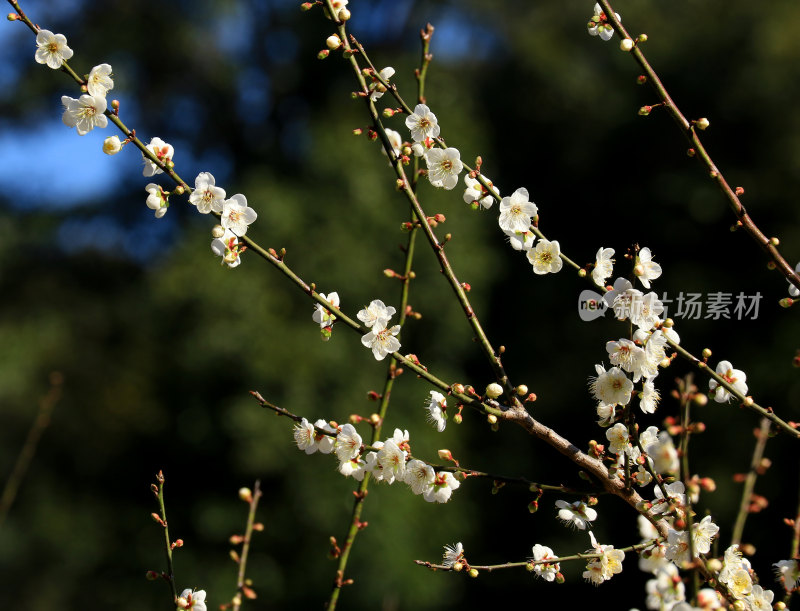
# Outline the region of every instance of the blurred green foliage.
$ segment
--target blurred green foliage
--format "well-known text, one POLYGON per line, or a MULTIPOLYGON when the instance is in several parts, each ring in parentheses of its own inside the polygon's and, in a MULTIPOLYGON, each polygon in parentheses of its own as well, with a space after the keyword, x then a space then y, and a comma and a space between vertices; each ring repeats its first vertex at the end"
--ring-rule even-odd
MULTIPOLYGON (((19 140, 1 162, 23 181, 0 196, 0 482, 10 472, 53 370, 65 375, 64 393, 0 534, 0 609, 169 609, 167 586, 144 582, 145 570, 163 568, 160 531, 148 516, 156 508, 148 488, 159 468, 165 471, 170 532, 187 543, 176 555, 177 586, 207 589, 213 608, 233 595, 237 567, 228 559, 228 537, 244 528, 246 510, 236 491, 259 477, 265 492, 248 572, 260 597, 246 609, 319 608, 328 595, 335 564, 326 558, 329 536, 344 537, 355 485, 336 473, 334 458, 297 452, 288 422, 258 408, 249 390, 311 420, 372 413, 366 391, 380 388, 385 371, 347 328, 338 325, 330 342, 320 343, 309 300, 250 252, 235 272, 221 267, 208 249, 210 222, 176 200, 164 220, 154 220, 146 206, 138 156, 131 148, 88 168, 80 156, 64 154, 48 168, 54 177, 84 174, 87 185, 113 175, 112 186, 65 206, 61 194, 25 176, 37 165, 39 126, 59 121, 59 95, 77 95, 68 79, 33 63, 33 36, 18 23, 0 27, 3 55, 0 129, 19 140)), ((617 46, 585 35, 592 2, 369 1, 351 0, 352 30, 379 66, 392 65, 403 97, 413 101, 420 26, 436 25, 427 96, 448 141, 470 163, 481 154, 485 172, 505 195, 524 185, 540 208, 541 228, 580 264, 591 262, 598 247, 615 247, 620 274, 624 249, 636 242, 650 247, 666 272, 654 287, 659 291, 762 293, 758 320, 677 320, 684 345, 697 354, 705 345, 747 372, 751 393, 787 419, 799 419, 800 383, 791 363, 800 337, 796 311, 777 308, 787 286, 745 235, 727 231, 734 220, 666 114, 637 117, 638 107, 656 102, 649 88, 635 86, 636 66, 617 46)), ((322 292, 338 291, 350 316, 373 298, 395 303, 400 288, 381 271, 402 266, 400 223, 410 215, 377 144, 350 133, 367 122, 347 65, 338 58, 315 59, 332 27, 317 11, 302 14, 294 3, 238 0, 63 2, 29 0, 22 5, 37 24, 68 36, 79 72, 104 61, 113 64, 122 117, 145 141, 156 135, 175 145, 176 170, 187 179, 210 170, 229 194, 242 192, 260 215, 251 235, 266 247, 287 248, 287 263, 322 292)), ((712 120, 703 140, 767 235, 778 235, 789 261, 800 260, 800 209, 794 199, 800 185, 800 119, 791 110, 798 95, 800 5, 789 0, 768 3, 674 0, 668 3, 618 2, 615 6, 633 33, 648 32, 647 54, 685 114, 712 120)), ((537 582, 524 572, 487 574, 476 581, 420 569, 412 559, 438 560, 444 544, 462 540, 472 563, 522 560, 538 542, 566 555, 589 548, 588 538, 554 525, 554 495, 544 495, 539 514, 529 515, 530 492, 509 487, 492 497, 490 482, 469 479, 445 506, 431 506, 402 487, 372 485, 348 573, 356 582, 342 593, 343 609, 454 609, 495 603, 502 599, 643 601, 645 578, 629 555, 623 574, 596 590, 580 582, 581 565, 565 566, 566 586, 537 582)), ((584 381, 605 356, 604 342, 626 333, 610 320, 585 324, 576 317, 576 295, 586 286, 569 273, 535 278, 524 258, 507 247, 492 212, 472 212, 462 202, 460 189, 443 193, 421 184, 423 207, 447 215, 448 254, 494 344, 506 346, 505 365, 516 383, 525 383, 540 396, 533 414, 581 446, 602 437, 584 381)), ((429 389, 407 373, 396 384, 386 428, 409 429, 414 453, 433 461, 442 446, 473 468, 554 483, 580 483, 569 463, 519 430, 502 427, 496 434, 471 413, 440 435, 430 430, 421 408, 429 389)), ((413 352, 442 379, 484 386, 492 377, 425 243, 420 245, 410 303, 424 316, 403 329, 403 353, 413 352)), ((718 491, 699 504, 722 525, 721 544, 726 547, 741 488, 730 475, 747 470, 757 418, 730 405, 710 404, 695 414, 709 426, 691 449, 696 472, 716 478, 718 491)), ((781 522, 796 512, 798 473, 796 445, 780 435, 766 449, 776 466, 756 486, 771 506, 751 518, 745 538, 760 550, 753 565, 770 588, 770 563, 789 556, 790 531, 781 522)), ((602 499, 595 531, 602 542, 622 546, 639 541, 630 509, 614 499, 602 499)), ((670 380, 690 370, 679 360, 658 379, 663 405, 648 426, 676 413, 670 380)), ((97 150, 107 132, 84 137, 97 150)), ((402 115, 386 123, 404 134, 402 115)))

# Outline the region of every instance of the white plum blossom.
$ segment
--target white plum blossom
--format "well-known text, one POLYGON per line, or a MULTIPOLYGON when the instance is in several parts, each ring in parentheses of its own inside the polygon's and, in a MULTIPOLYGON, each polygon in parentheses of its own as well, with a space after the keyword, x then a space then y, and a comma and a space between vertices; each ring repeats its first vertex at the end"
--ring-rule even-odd
POLYGON ((329 435, 319 432, 317 432, 315 436, 319 453, 330 454, 334 449, 336 437, 338 430, 322 419, 317 419, 314 424, 316 428, 327 432, 329 435))
MULTIPOLYGON (((174 154, 174 150, 172 146, 155 136, 146 147, 163 165, 171 161, 174 154)), ((144 165, 143 176, 148 177, 164 172, 158 165, 148 158, 143 155, 144 165)))
POLYGON ((73 51, 67 44, 66 38, 61 34, 54 34, 50 31, 45 29, 41 29, 37 32, 36 39, 37 49, 35 55, 35 59, 37 63, 44 64, 53 69, 59 69, 64 61, 73 56, 73 51))
POLYGON ((644 383, 642 387, 642 391, 639 393, 640 405, 641 410, 645 413, 655 413, 660 397, 660 392, 656 389, 652 380, 648 379, 644 383))
POLYGON ((650 331, 660 319, 660 316, 665 308, 654 291, 644 295, 640 294, 633 296, 630 304, 629 317, 632 323, 644 331, 650 331))
MULTIPOLYGON (((678 531, 670 527, 668 534, 667 546, 665 554, 666 558, 674 562, 679 567, 690 560, 689 554, 688 531, 684 530, 678 531)), ((694 555, 707 554, 710 550, 711 539, 718 534, 719 527, 711 521, 711 516, 705 516, 700 522, 693 525, 692 536, 694 555)))
POLYGON ((646 585, 647 598, 646 603, 648 609, 660 610, 674 609, 676 604, 685 601, 685 587, 679 575, 679 569, 673 564, 667 563, 660 566, 655 572, 655 578, 648 581, 646 585))
POLYGON ((483 177, 492 190, 491 192, 478 181, 477 178, 472 178, 469 174, 465 174, 464 180, 466 187, 463 197, 466 204, 471 204, 475 207, 481 206, 485 209, 490 209, 494 202, 494 197, 499 197, 499 191, 486 176, 483 177))
MULTIPOLYGON (((377 77, 372 76, 372 81, 368 86, 370 93, 370 99, 374 102, 384 95, 387 90, 377 77)), ((395 74, 395 69, 392 67, 387 67, 379 71, 379 77, 388 83, 389 79, 395 74)))
POLYGON ((429 502, 445 503, 450 499, 452 492, 460 486, 460 482, 449 472, 442 471, 436 473, 433 481, 423 494, 423 498, 429 502))
POLYGON ((225 190, 220 187, 215 186, 215 178, 210 172, 202 172, 195 178, 195 188, 189 196, 189 203, 196 206, 198 211, 203 214, 214 212, 221 214, 223 211, 223 205, 226 195, 225 190))
POLYGON ((673 506, 683 507, 686 503, 685 487, 682 481, 678 481, 664 485, 669 499, 673 500, 674 504, 665 500, 661 488, 656 486, 654 490, 656 499, 652 502, 653 508, 653 513, 663 514, 670 512, 673 506))
POLYGON ((431 390, 430 397, 425 404, 425 408, 427 411, 427 420, 436 428, 438 432, 444 432, 447 422, 447 415, 446 411, 447 405, 445 397, 441 393, 431 390))
POLYGON ((774 596, 774 592, 771 590, 765 590, 761 585, 755 584, 753 586, 751 594, 747 600, 749 606, 748 609, 752 611, 772 611, 773 608, 772 603, 774 596))
POLYGON ((176 602, 177 608, 181 610, 192 611, 207 611, 206 601, 206 590, 201 590, 193 591, 190 589, 184 589, 176 602))
POLYGON ((615 454, 621 454, 629 449, 629 433, 627 427, 622 423, 618 423, 606 430, 606 436, 609 443, 609 451, 615 454))
POLYGON ((307 419, 303 417, 300 422, 295 424, 293 430, 293 434, 295 442, 299 449, 310 455, 316 452, 318 448, 316 441, 316 432, 314 426, 309 423, 307 419))
POLYGON ((560 563, 551 563, 541 562, 541 561, 557 557, 551 548, 539 544, 535 544, 532 549, 532 556, 531 560, 538 563, 533 565, 533 571, 536 575, 549 582, 553 582, 556 578, 557 574, 560 570, 560 563))
POLYGON ((499 208, 500 212, 498 223, 501 229, 505 231, 525 233, 523 232, 528 232, 532 218, 538 214, 538 207, 529 200, 529 195, 527 189, 523 188, 519 188, 510 196, 502 198, 499 208))
POLYGON ((734 598, 738 599, 742 599, 750 595, 753 587, 752 578, 749 571, 750 567, 749 561, 743 558, 738 545, 732 545, 724 551, 722 568, 719 574, 719 581, 725 584, 734 598))
POLYGON ((102 149, 105 154, 110 155, 114 155, 121 151, 122 146, 122 142, 120 141, 118 136, 114 135, 107 138, 104 141, 102 149))
POLYGON ((406 126, 410 130, 412 138, 415 142, 422 142, 429 138, 434 138, 438 137, 440 130, 436 116, 432 113, 427 105, 423 104, 418 104, 415 108, 413 113, 408 116, 405 121, 406 126))
POLYGON ((599 287, 605 287, 605 280, 613 274, 613 267, 614 259, 611 259, 615 253, 614 248, 606 248, 600 247, 597 253, 595 265, 591 275, 593 280, 599 287))
POLYGON ((583 574, 584 579, 591 582, 595 585, 602 583, 622 571, 622 563, 625 555, 623 551, 614 549, 613 545, 602 545, 598 544, 592 532, 590 531, 590 538, 593 549, 588 552, 601 553, 602 557, 591 559, 587 565, 587 569, 583 574))
POLYGON ((108 91, 114 88, 114 83, 111 77, 112 68, 107 62, 93 67, 88 76, 87 83, 87 90, 90 95, 97 97, 106 97, 108 91))
POLYGON ((570 503, 563 500, 557 500, 555 504, 558 509, 558 519, 562 521, 565 525, 582 530, 585 530, 597 517, 597 512, 582 501, 577 501, 570 503))
POLYGON ((246 197, 241 194, 236 194, 223 202, 221 221, 221 225, 226 229, 230 229, 233 233, 239 237, 243 237, 246 233, 249 225, 253 223, 257 218, 257 214, 252 208, 248 207, 246 197))
POLYGON ((560 256, 560 247, 559 242, 555 240, 551 241, 540 239, 534 248, 527 251, 527 257, 532 266, 535 274, 540 275, 551 273, 556 273, 561 270, 563 266, 563 262, 560 256))
MULTIPOLYGON (((594 15, 588 23, 587 26, 589 34, 593 36, 599 36, 602 40, 606 41, 610 40, 614 32, 613 27, 608 23, 608 19, 599 3, 596 3, 594 7, 594 15)), ((621 16, 617 13, 615 13, 617 20, 621 21, 621 16)))
POLYGON ((650 288, 650 281, 656 279, 661 276, 662 272, 661 266, 652 260, 652 254, 649 248, 642 248, 638 253, 636 259, 636 264, 634 268, 634 273, 645 288, 650 288))
POLYGON ((521 251, 526 251, 532 248, 537 237, 530 231, 519 232, 517 231, 511 231, 503 230, 507 237, 508 236, 510 245, 514 250, 521 251))
POLYGON ((83 94, 79 99, 75 99, 68 96, 62 96, 61 101, 65 108, 62 118, 62 122, 69 127, 75 127, 78 134, 82 136, 86 134, 95 127, 105 128, 108 122, 107 117, 103 114, 107 108, 107 104, 104 97, 97 97, 87 94, 83 94))
POLYGON ((464 551, 461 541, 453 545, 444 545, 445 550, 443 556, 443 566, 450 568, 458 562, 464 559, 464 551))
POLYGON ((161 218, 166 214, 169 204, 168 199, 168 195, 161 186, 154 183, 150 183, 144 188, 148 193, 146 204, 149 208, 155 211, 155 218, 161 218))
POLYGON ((613 367, 607 371, 602 365, 595 365, 598 376, 590 378, 590 388, 595 398, 604 405, 627 405, 630 400, 633 389, 633 384, 631 381, 619 367, 613 367))
POLYGON ((338 468, 339 472, 346 477, 352 477, 358 481, 363 481, 364 476, 368 471, 368 467, 366 462, 362 457, 357 455, 354 458, 341 462, 338 468))
MULTIPOLYGON (((401 153, 401 148, 403 144, 403 140, 401 135, 397 131, 387 128, 386 127, 385 132, 390 143, 395 157, 399 157, 401 153)), ((386 150, 381 146, 381 151, 385 157, 387 155, 386 150)))
POLYGON ((434 468, 422 461, 415 459, 411 459, 406 465, 404 476, 404 481, 411 489, 415 495, 423 494, 432 484, 435 478, 435 473, 434 468))
POLYGON ((396 479, 403 480, 405 473, 407 452, 401 448, 393 438, 385 441, 377 456, 377 461, 380 465, 383 473, 383 480, 390 484, 396 479))
POLYGON ((369 302, 371 303, 357 313, 357 318, 363 322, 367 328, 373 328, 376 324, 385 327, 391 317, 395 314, 396 310, 393 306, 386 306, 382 300, 376 300, 369 302))
MULTIPOLYGON (((716 368, 716 373, 720 376, 737 391, 746 396, 748 389, 746 382, 746 375, 743 371, 733 368, 729 361, 725 360, 719 363, 716 368)), ((724 387, 712 378, 709 382, 709 390, 714 392, 714 400, 719 403, 724 403, 730 401, 734 396, 724 387)))
POLYGON ((393 327, 387 328, 384 323, 381 321, 372 326, 371 330, 361 338, 362 345, 371 349, 376 360, 383 360, 386 356, 399 350, 401 346, 399 340, 395 337, 400 331, 400 325, 394 325, 393 327))
POLYGON ((796 559, 782 560, 773 564, 775 575, 783 585, 787 592, 794 590, 800 586, 800 568, 796 559))
POLYGON ((241 264, 241 254, 247 247, 240 247, 237 236, 228 229, 225 229, 222 237, 213 239, 211 245, 212 252, 217 256, 222 257, 222 263, 227 264, 229 268, 235 268, 241 264))
POLYGON ((679 467, 679 458, 673 441, 670 435, 666 431, 662 431, 658 436, 657 441, 648 445, 642 444, 646 452, 654 461, 654 469, 658 474, 678 473, 679 467))
POLYGON ((447 190, 453 189, 458 183, 458 177, 463 168, 463 164, 460 159, 460 153, 456 148, 449 147, 445 149, 436 148, 429 150, 425 156, 428 172, 428 178, 431 184, 436 187, 441 187, 447 190))
POLYGON ((334 443, 334 449, 337 456, 341 462, 346 462, 358 456, 362 443, 362 439, 352 424, 348 423, 341 427, 334 443))
MULTIPOLYGON (((311 319, 316 323, 320 325, 320 329, 330 328, 336 319, 335 315, 329 311, 326 307, 321 304, 317 304, 311 319)), ((332 292, 328 294, 320 293, 319 296, 323 299, 327 301, 333 306, 337 308, 340 306, 340 299, 337 292, 332 292)))
POLYGON ((606 343, 606 348, 611 364, 619 367, 626 372, 634 374, 633 381, 638 382, 642 376, 643 365, 646 360, 646 354, 644 348, 638 346, 632 341, 626 338, 622 338, 617 341, 610 341, 606 343))

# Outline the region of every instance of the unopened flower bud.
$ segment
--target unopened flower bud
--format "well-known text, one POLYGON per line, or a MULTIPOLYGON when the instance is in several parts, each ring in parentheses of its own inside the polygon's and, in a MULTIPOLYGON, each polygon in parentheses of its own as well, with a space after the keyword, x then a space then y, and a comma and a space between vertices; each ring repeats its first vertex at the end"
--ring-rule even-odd
POLYGON ((19 15, 15 13, 9 13, 7 16, 7 20, 10 21, 14 21, 19 19, 19 15))
POLYGON ((391 108, 385 108, 382 112, 383 116, 387 118, 391 118, 394 114, 394 110, 391 108))
POLYGON ((517 395, 522 396, 526 395, 528 392, 528 388, 526 385, 522 384, 522 385, 517 386, 515 390, 517 394, 517 395))
POLYGON ((456 562, 453 566, 453 570, 457 572, 462 571, 464 567, 463 563, 461 562, 456 562))
POLYGON ((150 570, 146 572, 146 579, 149 581, 154 581, 160 578, 160 574, 158 572, 151 570, 150 570))
POLYGON ((558 572, 556 575, 555 581, 559 584, 563 584, 565 582, 565 578, 562 573, 558 572))
POLYGON ((189 603, 186 598, 182 597, 179 597, 176 601, 176 607, 179 609, 189 609, 189 603))
POLYGON ((640 42, 645 42, 649 39, 648 38, 647 34, 643 33, 637 37, 637 41, 640 42))
POLYGON ((339 21, 343 22, 347 21, 351 18, 351 14, 349 10, 345 8, 344 8, 339 11, 338 16, 339 21))
POLYGON ((494 425, 497 424, 497 418, 498 417, 493 414, 489 414, 488 416, 487 414, 487 421, 490 425, 494 425))
POLYGON ((104 140, 102 149, 105 154, 110 155, 114 155, 121 151, 122 145, 118 137, 116 135, 109 137, 104 140))
POLYGON ((456 424, 461 424, 463 420, 463 416, 460 414, 458 413, 453 416, 453 422, 456 424))
POLYGON ((331 50, 336 50, 343 44, 337 34, 333 34, 326 39, 326 43, 327 47, 331 50))
POLYGON ((652 107, 648 105, 644 105, 646 106, 642 106, 637 113, 641 116, 648 116, 652 110, 652 107))
POLYGON ((490 383, 486 388, 486 396, 493 399, 501 396, 503 392, 503 388, 497 383, 490 383))
POLYGON ((702 352, 702 355, 704 359, 707 359, 711 357, 712 355, 712 351, 708 348, 704 348, 702 352))
POLYGON ((474 578, 478 577, 479 573, 479 572, 477 569, 473 568, 471 568, 468 573, 470 577, 474 578))
POLYGON ((703 130, 707 129, 709 127, 710 123, 708 119, 704 117, 696 121, 696 125, 698 129, 703 130))
POLYGON ((225 233, 225 230, 219 223, 212 228, 212 237, 218 239, 223 237, 225 233))
POLYGON ((243 502, 251 503, 253 499, 252 492, 249 488, 243 487, 239 489, 238 493, 240 500, 245 501, 243 502))
POLYGON ((586 270, 582 268, 578 272, 579 277, 581 278, 585 278, 587 275, 587 274, 586 270))
POLYGON ((452 392, 458 394, 463 394, 465 391, 463 384, 457 383, 452 386, 452 392))
POLYGON ((633 48, 634 44, 632 40, 630 38, 626 38, 621 41, 620 45, 620 49, 625 52, 630 52, 633 48))
POLYGON ((638 85, 642 85, 646 83, 647 81, 647 76, 645 75, 639 75, 637 78, 637 83, 638 85))
POLYGON ((327 49, 323 49, 318 53, 317 58, 321 60, 327 58, 331 52, 327 49))
POLYGON ((174 189, 173 193, 178 195, 182 195, 185 193, 185 189, 183 185, 179 185, 174 189))
POLYGON ((313 8, 314 4, 310 2, 305 2, 301 4, 301 10, 303 11, 307 11, 313 8))
POLYGON ((447 449, 442 449, 438 450, 438 455, 440 459, 452 461, 453 459, 451 451, 447 449))

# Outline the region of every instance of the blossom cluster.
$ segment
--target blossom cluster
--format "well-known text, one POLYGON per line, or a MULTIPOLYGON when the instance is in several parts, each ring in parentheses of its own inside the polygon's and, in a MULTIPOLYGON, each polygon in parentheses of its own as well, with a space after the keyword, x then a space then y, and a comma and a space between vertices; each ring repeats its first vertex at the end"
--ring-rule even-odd
POLYGON ((396 336, 400 331, 400 325, 387 326, 390 318, 395 314, 395 307, 387 306, 380 300, 373 300, 370 304, 357 313, 357 317, 371 330, 361 337, 362 344, 371 349, 376 360, 383 360, 386 356, 399 350, 401 345, 396 336))
MULTIPOLYGON (((239 245, 239 239, 246 234, 248 226, 256 220, 257 213, 248 206, 246 197, 239 193, 226 199, 226 191, 215 184, 214 175, 203 171, 195 178, 195 187, 188 198, 201 214, 215 213, 220 216, 220 225, 214 228, 211 250, 233 269, 241 263, 240 255, 246 248, 239 245)), ((83 85, 87 93, 77 99, 62 95, 62 104, 66 107, 61 119, 67 127, 75 127, 78 134, 83 136, 96 127, 105 128, 108 123, 106 94, 114 87, 111 65, 104 63, 93 67, 83 85)), ((65 61, 74 55, 64 36, 41 28, 37 34, 35 60, 53 69, 60 69, 65 61)), ((152 157, 142 155, 144 165, 143 176, 148 177, 163 173, 165 168, 171 169, 173 165, 174 150, 172 146, 155 136, 146 147, 152 157)), ((145 188, 147 194, 146 205, 153 210, 156 218, 162 218, 167 213, 170 193, 155 183, 148 183, 145 188)), ((113 155, 119 152, 130 139, 121 142, 117 136, 112 136, 104 140, 103 150, 106 154, 113 155)), ((183 193, 184 189, 179 187, 178 192, 183 193)))
POLYGON ((339 473, 361 481, 368 472, 374 480, 388 483, 401 482, 407 484, 414 494, 421 495, 428 502, 446 503, 453 491, 460 486, 460 481, 449 471, 437 471, 430 465, 420 460, 412 458, 408 430, 395 429, 392 437, 382 441, 376 441, 369 451, 364 447, 362 438, 351 423, 334 427, 323 420, 317 420, 313 425, 304 418, 295 425, 293 433, 296 446, 308 454, 318 451, 325 454, 334 452, 339 460, 339 473))

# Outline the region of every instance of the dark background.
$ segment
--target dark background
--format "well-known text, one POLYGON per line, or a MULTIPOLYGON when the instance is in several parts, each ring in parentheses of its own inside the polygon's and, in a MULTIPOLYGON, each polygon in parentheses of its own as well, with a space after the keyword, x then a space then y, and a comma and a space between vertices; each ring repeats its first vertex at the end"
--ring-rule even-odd
MULTIPOLYGON (((372 413, 367 390, 380 390, 385 369, 342 324, 328 343, 320 343, 309 300, 250 252, 234 272, 220 266, 208 248, 211 222, 178 198, 160 221, 147 208, 139 154, 132 148, 110 158, 99 152, 112 127, 80 137, 61 124, 60 95, 79 96, 71 80, 34 62, 34 37, 22 24, 2 22, 0 37, 0 342, 0 482, 10 474, 53 370, 64 375, 63 393, 0 535, 0 608, 170 609, 167 586, 144 581, 145 570, 163 570, 160 530, 148 517, 156 508, 148 488, 159 468, 167 475, 167 508, 172 536, 187 542, 174 559, 178 586, 206 589, 213 609, 234 593, 236 567, 228 558, 228 536, 243 530, 247 510, 236 491, 260 477, 265 494, 248 572, 260 597, 248 609, 322 608, 336 565, 326 558, 329 536, 344 537, 355 483, 337 475, 335 458, 296 451, 289 421, 263 412, 247 393, 250 389, 310 420, 372 413)), ((481 154, 485 172, 506 196, 523 185, 540 209, 541 229, 581 265, 592 261, 599 246, 617 249, 617 274, 627 274, 621 255, 633 242, 650 247, 665 271, 653 288, 674 298, 681 292, 763 294, 756 320, 675 320, 685 346, 698 355, 704 346, 746 371, 751 394, 789 420, 799 420, 800 384, 791 363, 798 345, 797 312, 777 307, 787 286, 744 232, 729 232, 734 217, 665 112, 639 117, 638 107, 658 101, 648 86, 636 86, 637 66, 617 45, 585 34, 593 2, 351 1, 351 28, 379 67, 394 66, 395 81, 409 104, 414 100, 419 28, 435 25, 427 97, 447 139, 470 165, 481 154)), ((375 297, 396 304, 399 287, 381 272, 402 265, 400 224, 409 214, 377 145, 351 132, 368 124, 348 65, 337 56, 315 59, 333 29, 318 9, 304 14, 296 1, 59 2, 31 0, 22 6, 41 27, 65 34, 75 54, 70 63, 80 74, 105 61, 113 66, 122 119, 146 142, 156 135, 174 145, 176 169, 190 184, 197 172, 210 171, 229 194, 243 192, 260 216, 248 234, 267 247, 288 249, 287 263, 322 292, 338 291, 350 316, 375 297)), ((778 235, 788 261, 800 261, 800 121, 797 116, 800 6, 789 0, 768 3, 674 0, 668 3, 618 2, 616 7, 632 34, 648 33, 645 51, 687 117, 711 119, 703 140, 732 185, 745 187, 744 203, 766 235, 778 235)), ((581 582, 582 563, 563 565, 564 586, 539 582, 522 570, 484 574, 477 580, 417 568, 413 559, 439 560, 443 545, 461 540, 475 565, 525 560, 538 542, 565 556, 589 548, 588 537, 556 524, 553 493, 543 496, 539 513, 529 515, 530 492, 511 486, 492 496, 490 481, 467 481, 445 506, 428 504, 402 486, 372 486, 348 572, 356 583, 341 594, 343 609, 455 609, 497 602, 500 596, 573 604, 590 596, 603 605, 644 606, 646 576, 629 553, 623 573, 596 589, 581 582)), ((505 345, 508 374, 539 395, 533 414, 584 449, 591 438, 604 441, 585 382, 606 355, 605 342, 628 332, 613 321, 580 322, 576 297, 587 285, 568 272, 536 278, 523 256, 509 249, 496 225, 496 210, 475 213, 462 202, 462 184, 450 193, 420 185, 424 208, 446 214, 450 258, 494 344, 505 345)), ((428 387, 406 374, 398 380, 385 430, 409 429, 414 454, 431 460, 446 446, 468 467, 553 483, 580 484, 572 465, 514 426, 494 432, 471 412, 439 436, 424 421, 428 387)), ((421 244, 410 303, 424 316, 404 329, 403 353, 414 352, 440 378, 484 387, 492 377, 430 252, 421 244)), ((702 497, 697 510, 715 515, 721 550, 728 546, 741 488, 731 476, 748 468, 757 416, 713 401, 695 413, 709 428, 692 446, 693 472, 716 479, 718 491, 702 497)), ((766 449, 775 466, 756 485, 771 505, 750 520, 744 538, 759 550, 752 562, 766 587, 773 587, 770 564, 789 556, 791 533, 781 521, 796 514, 798 487, 797 444, 780 435, 766 449)), ((602 498, 594 531, 600 541, 622 547, 639 541, 633 512, 618 500, 602 498)), ((663 398, 657 415, 639 417, 645 427, 677 413, 672 380, 690 369, 678 360, 656 381, 663 398)), ((401 115, 386 123, 406 136, 401 115)))

